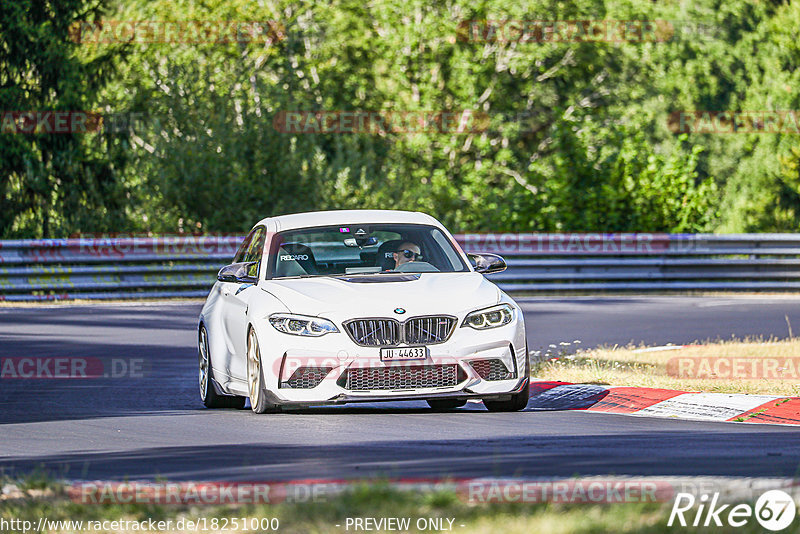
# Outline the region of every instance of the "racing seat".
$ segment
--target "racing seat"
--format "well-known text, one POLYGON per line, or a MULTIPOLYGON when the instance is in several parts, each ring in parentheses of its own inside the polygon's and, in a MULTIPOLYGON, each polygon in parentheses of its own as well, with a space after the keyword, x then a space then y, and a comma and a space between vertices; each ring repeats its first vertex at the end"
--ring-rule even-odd
POLYGON ((394 269, 395 261, 392 254, 396 251, 397 247, 403 243, 403 240, 390 240, 381 244, 378 249, 376 256, 375 265, 381 268, 382 271, 394 269))
POLYGON ((318 271, 313 253, 309 246, 299 243, 285 243, 279 248, 274 277, 284 277, 308 275, 318 274, 318 271))

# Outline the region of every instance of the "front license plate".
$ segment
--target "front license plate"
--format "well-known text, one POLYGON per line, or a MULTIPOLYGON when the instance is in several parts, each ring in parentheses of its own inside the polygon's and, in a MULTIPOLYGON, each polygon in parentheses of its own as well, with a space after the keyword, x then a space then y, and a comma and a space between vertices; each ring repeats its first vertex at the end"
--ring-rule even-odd
POLYGON ((404 347, 400 348, 380 348, 380 357, 382 361, 393 361, 422 360, 427 359, 428 351, 427 347, 404 347))

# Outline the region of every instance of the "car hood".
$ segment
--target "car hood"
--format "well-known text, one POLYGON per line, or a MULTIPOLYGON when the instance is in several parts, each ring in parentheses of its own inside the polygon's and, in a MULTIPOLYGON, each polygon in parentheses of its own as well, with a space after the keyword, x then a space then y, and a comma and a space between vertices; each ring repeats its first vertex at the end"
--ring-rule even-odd
POLYGON ((428 273, 393 275, 324 277, 265 281, 260 287, 280 300, 293 313, 308 315, 320 315, 333 319, 344 319, 356 317, 395 317, 399 319, 419 315, 441 314, 460 315, 476 309, 498 303, 500 299, 500 290, 479 273, 468 272, 464 273, 428 273), (394 313, 398 307, 406 310, 404 314, 394 313))

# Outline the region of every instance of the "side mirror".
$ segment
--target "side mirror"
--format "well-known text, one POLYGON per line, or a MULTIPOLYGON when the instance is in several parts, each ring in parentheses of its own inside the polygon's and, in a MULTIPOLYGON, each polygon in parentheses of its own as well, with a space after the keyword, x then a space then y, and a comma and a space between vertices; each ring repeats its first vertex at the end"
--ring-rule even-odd
POLYGON ((218 273, 217 279, 223 282, 242 283, 255 284, 257 281, 257 268, 258 262, 241 262, 228 265, 222 268, 218 273))
POLYGON ((484 274, 489 274, 501 272, 507 269, 507 265, 504 259, 498 255, 486 253, 479 254, 467 254, 475 271, 484 274))

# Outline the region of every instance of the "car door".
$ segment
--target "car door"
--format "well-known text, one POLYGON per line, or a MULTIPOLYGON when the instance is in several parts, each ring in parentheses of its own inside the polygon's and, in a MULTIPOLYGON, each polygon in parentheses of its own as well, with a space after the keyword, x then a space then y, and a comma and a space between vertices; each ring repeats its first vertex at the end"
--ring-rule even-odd
MULTIPOLYGON (((247 316, 247 309, 249 299, 257 289, 256 284, 227 282, 221 282, 222 286, 221 291, 223 304, 222 309, 222 320, 226 334, 226 339, 230 354, 228 365, 229 374, 236 379, 246 380, 247 316)), ((266 237, 266 228, 257 226, 250 234, 247 241, 235 258, 234 262, 258 262, 248 274, 257 278, 260 271, 260 261, 266 237)))

